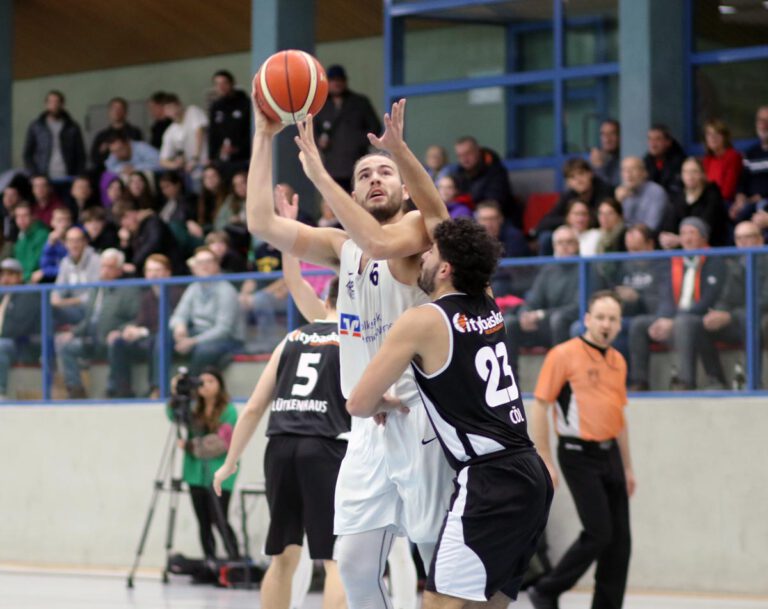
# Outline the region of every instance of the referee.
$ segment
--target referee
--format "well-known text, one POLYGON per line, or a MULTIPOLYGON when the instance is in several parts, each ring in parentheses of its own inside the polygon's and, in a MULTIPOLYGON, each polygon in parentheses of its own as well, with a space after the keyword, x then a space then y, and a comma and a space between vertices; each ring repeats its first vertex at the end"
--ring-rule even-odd
POLYGON ((619 609, 623 604, 631 547, 629 515, 629 497, 634 493, 635 481, 630 456, 627 424, 623 412, 627 402, 626 389, 627 366, 623 356, 610 345, 621 329, 621 306, 617 296, 611 291, 598 291, 591 297, 585 317, 585 333, 551 349, 545 359, 534 393, 536 399, 530 422, 532 438, 556 485, 558 481, 549 442, 549 407, 555 406, 556 430, 559 438, 557 450, 559 464, 572 495, 583 529, 579 536, 552 571, 540 579, 528 592, 534 609, 557 609, 559 595, 573 587, 593 562, 597 562, 592 609, 619 609))

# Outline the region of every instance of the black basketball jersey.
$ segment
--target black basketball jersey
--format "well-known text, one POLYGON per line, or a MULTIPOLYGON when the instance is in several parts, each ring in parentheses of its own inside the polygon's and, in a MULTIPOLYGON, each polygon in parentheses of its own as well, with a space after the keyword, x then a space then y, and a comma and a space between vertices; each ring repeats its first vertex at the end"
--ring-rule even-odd
POLYGON ((414 363, 416 381, 434 429, 451 465, 457 469, 500 452, 512 452, 531 449, 533 445, 529 438, 522 399, 509 363, 503 317, 493 299, 487 296, 471 297, 464 294, 449 294, 426 306, 433 306, 441 312, 450 334, 450 344, 448 358, 444 366, 434 374, 427 375, 414 363))
POLYGON ((336 321, 318 321, 301 327, 291 332, 286 338, 278 366, 275 393, 271 404, 267 435, 287 434, 331 438, 346 437, 350 429, 350 417, 346 410, 346 402, 341 392, 339 352, 339 341, 336 321))

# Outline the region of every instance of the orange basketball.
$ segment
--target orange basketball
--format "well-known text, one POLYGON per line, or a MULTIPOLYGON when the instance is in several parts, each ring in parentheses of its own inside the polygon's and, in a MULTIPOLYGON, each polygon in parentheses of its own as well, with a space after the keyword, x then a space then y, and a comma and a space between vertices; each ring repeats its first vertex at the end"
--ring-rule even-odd
POLYGON ((253 83, 257 101, 261 110, 269 119, 288 125, 305 119, 308 113, 317 114, 327 100, 328 86, 326 74, 321 64, 311 54, 298 50, 287 50, 273 54, 264 62, 255 75, 253 83))

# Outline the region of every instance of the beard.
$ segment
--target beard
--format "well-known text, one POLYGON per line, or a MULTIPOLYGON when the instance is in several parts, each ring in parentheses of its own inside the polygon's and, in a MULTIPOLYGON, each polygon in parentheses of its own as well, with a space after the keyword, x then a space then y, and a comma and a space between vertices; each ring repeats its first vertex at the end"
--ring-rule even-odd
POLYGON ((435 289, 435 279, 437 271, 437 267, 430 269, 422 268, 421 272, 417 281, 417 286, 428 295, 431 295, 435 289))
POLYGON ((392 197, 384 204, 371 207, 366 206, 367 211, 381 224, 387 222, 400 212, 402 205, 402 200, 392 197))

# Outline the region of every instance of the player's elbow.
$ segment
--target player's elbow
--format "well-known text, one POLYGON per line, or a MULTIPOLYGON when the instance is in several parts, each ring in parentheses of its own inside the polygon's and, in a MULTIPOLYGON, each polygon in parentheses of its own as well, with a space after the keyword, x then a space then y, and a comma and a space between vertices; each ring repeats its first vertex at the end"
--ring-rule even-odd
POLYGON ((346 405, 347 412, 352 416, 363 418, 371 416, 371 414, 365 406, 363 402, 357 394, 357 392, 353 392, 349 399, 347 400, 346 405))

